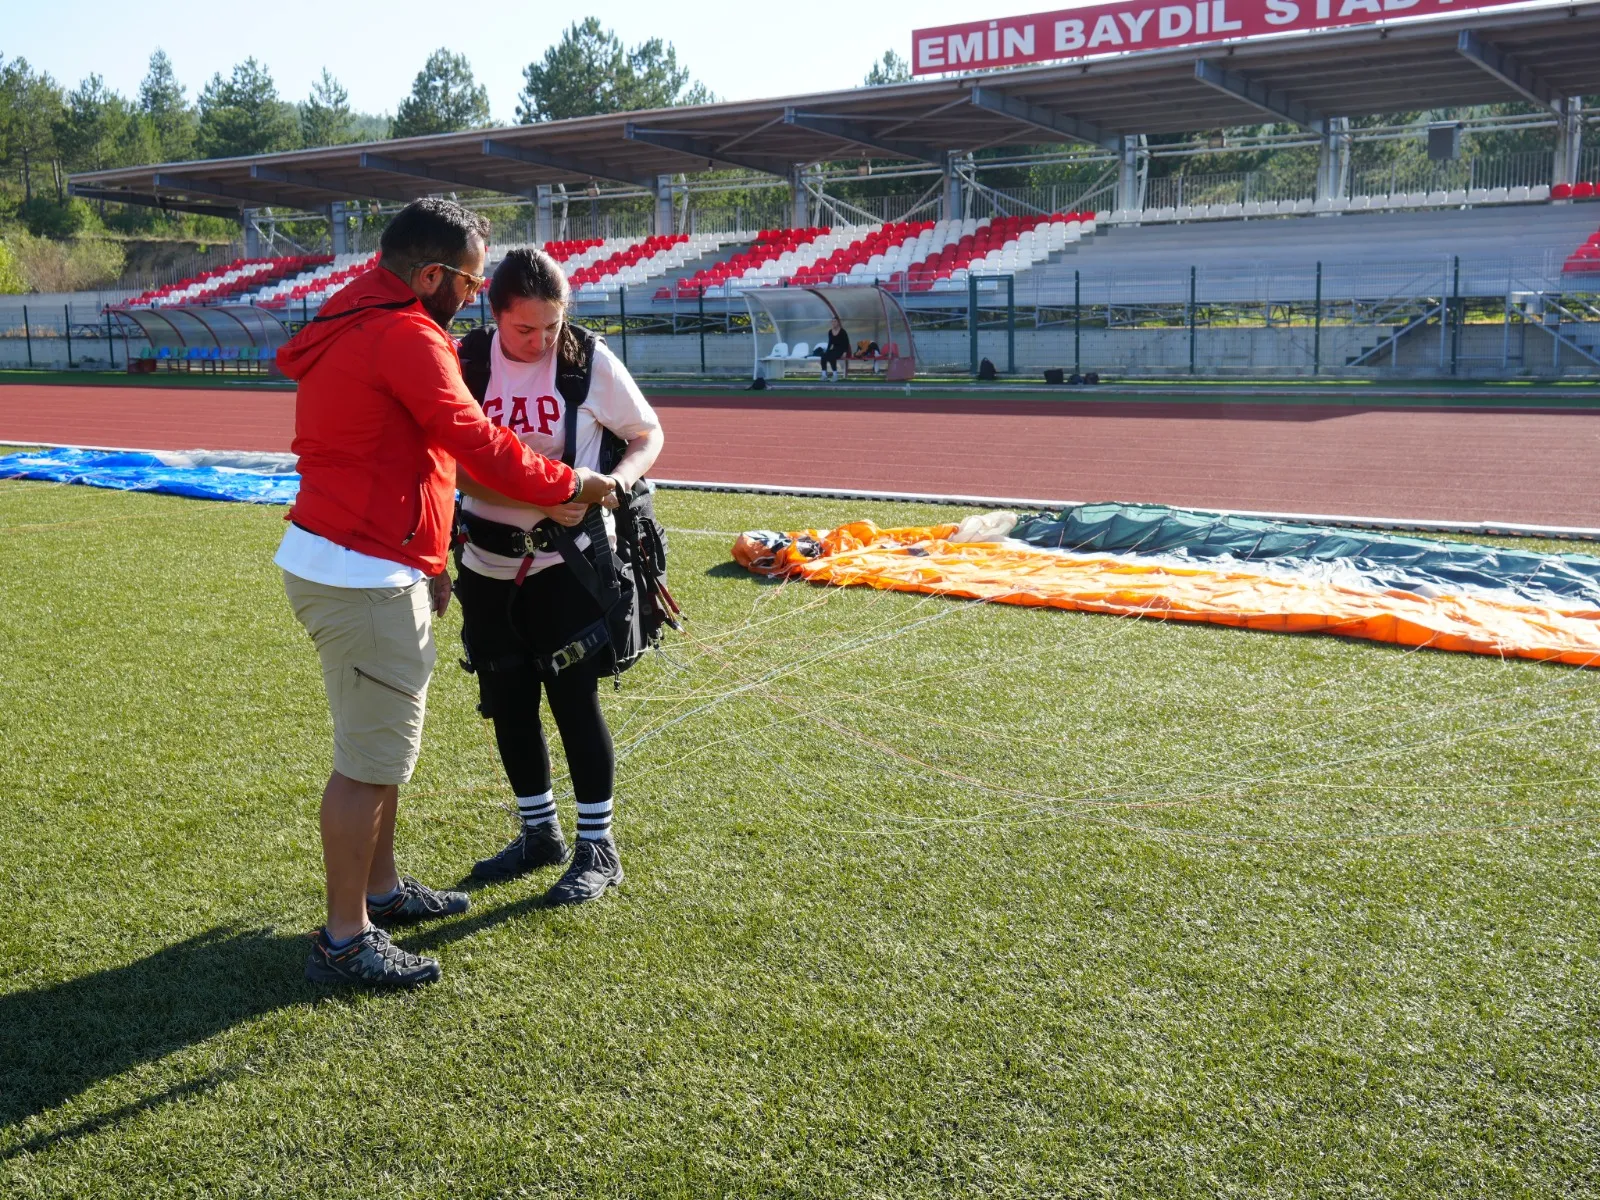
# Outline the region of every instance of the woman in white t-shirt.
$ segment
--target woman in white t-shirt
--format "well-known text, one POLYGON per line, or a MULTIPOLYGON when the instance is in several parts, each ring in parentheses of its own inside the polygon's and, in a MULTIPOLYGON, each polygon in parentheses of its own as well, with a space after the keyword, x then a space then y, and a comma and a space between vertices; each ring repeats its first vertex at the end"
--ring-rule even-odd
MULTIPOLYGON (((600 620, 599 606, 558 552, 499 554, 545 518, 570 528, 581 524, 588 508, 579 502, 541 509, 516 502, 480 484, 458 468, 457 481, 472 540, 462 548, 456 590, 463 612, 463 639, 480 684, 480 711, 494 723, 497 745, 517 801, 522 827, 510 846, 473 866, 475 879, 508 879, 567 861, 569 851, 557 820, 547 744, 540 716, 541 692, 547 699, 565 750, 577 805, 577 846, 566 871, 546 895, 551 904, 595 900, 623 877, 611 826, 615 759, 612 741, 599 701, 598 679, 612 667, 609 645, 553 673, 544 664, 600 620)), ((599 471, 608 431, 627 446, 609 474, 628 491, 651 467, 665 442, 659 420, 626 368, 604 343, 566 323, 571 291, 559 265, 540 249, 517 249, 500 262, 488 287, 496 326, 488 351, 487 381, 467 376, 492 423, 513 429, 529 446, 554 459, 566 450, 566 405, 556 374, 588 376, 588 393, 577 413, 574 464, 599 471)), ((606 511, 605 528, 615 541, 615 523, 606 511)), ((577 546, 589 547, 588 537, 578 534, 577 546)))

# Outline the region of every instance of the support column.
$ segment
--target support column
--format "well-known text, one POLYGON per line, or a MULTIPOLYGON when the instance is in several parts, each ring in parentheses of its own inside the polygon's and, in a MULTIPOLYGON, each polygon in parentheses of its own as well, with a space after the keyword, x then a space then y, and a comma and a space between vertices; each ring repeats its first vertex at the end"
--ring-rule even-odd
POLYGON ((805 172, 803 164, 796 164, 791 168, 790 181, 792 203, 791 228, 804 228, 810 225, 809 196, 805 184, 805 172))
POLYGON ((261 238, 258 223, 258 209, 245 209, 242 214, 243 230, 245 248, 244 253, 247 258, 261 258, 261 238))
POLYGON ((1114 206, 1117 210, 1138 212, 1143 206, 1143 198, 1140 194, 1138 179, 1138 164, 1139 140, 1137 135, 1123 135, 1114 206))
POLYGON ((657 236, 672 234, 672 204, 673 192, 671 175, 664 174, 657 176, 655 189, 656 195, 654 223, 654 231, 657 236))
POLYGON ((1316 202, 1322 204, 1343 197, 1346 191, 1351 141, 1348 118, 1338 117, 1328 119, 1320 139, 1318 171, 1316 185, 1316 202))
POLYGON ((1558 114, 1557 136, 1552 177, 1552 183, 1576 183, 1580 157, 1583 122, 1582 97, 1566 97, 1558 114))
POLYGON ((348 202, 336 201, 329 206, 329 216, 331 251, 335 256, 349 254, 349 225, 348 202))
POLYGON ((534 231, 535 241, 541 246, 553 240, 552 186, 547 185, 536 185, 536 207, 534 231))
POLYGON ((942 165, 943 183, 941 206, 941 218, 947 221, 957 221, 962 219, 961 179, 957 169, 958 155, 954 152, 944 153, 942 165))

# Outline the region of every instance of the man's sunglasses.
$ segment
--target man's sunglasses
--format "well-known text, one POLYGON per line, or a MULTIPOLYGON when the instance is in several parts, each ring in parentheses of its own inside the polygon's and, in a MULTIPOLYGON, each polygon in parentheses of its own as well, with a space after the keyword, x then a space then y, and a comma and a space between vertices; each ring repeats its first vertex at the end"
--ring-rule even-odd
POLYGON ((464 278, 468 280, 474 292, 480 290, 487 281, 487 277, 473 274, 441 262, 434 261, 416 264, 413 270, 420 270, 430 266, 438 266, 446 271, 464 278))

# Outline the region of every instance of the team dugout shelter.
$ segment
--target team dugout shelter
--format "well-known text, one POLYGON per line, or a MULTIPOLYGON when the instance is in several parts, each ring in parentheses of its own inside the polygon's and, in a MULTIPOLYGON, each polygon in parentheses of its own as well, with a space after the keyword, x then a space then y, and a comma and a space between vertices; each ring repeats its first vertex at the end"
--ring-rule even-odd
POLYGON ((107 316, 126 339, 131 333, 149 344, 137 359, 130 358, 130 370, 151 372, 162 366, 208 369, 266 370, 289 336, 287 328, 276 316, 250 305, 219 305, 215 306, 133 307, 107 309, 107 316))
MULTIPOLYGON (((834 318, 849 337, 856 369, 876 372, 881 368, 889 381, 909 381, 916 373, 914 339, 903 307, 893 294, 876 286, 818 286, 759 288, 744 291, 754 345, 754 378, 781 379, 791 370, 815 369, 815 357, 826 343, 834 318)), ((847 375, 851 365, 848 359, 843 364, 847 375)))
POLYGON ((961 215, 959 157, 991 148, 1057 142, 1099 147, 1119 155, 1116 209, 1137 209, 1139 154, 1143 135, 1192 133, 1271 121, 1297 126, 1321 137, 1320 200, 1336 188, 1338 144, 1351 117, 1507 102, 1529 102, 1557 117, 1554 182, 1574 182, 1585 119, 1581 97, 1600 93, 1600 0, 1180 0, 1120 0, 1109 4, 914 32, 914 82, 764 100, 708 104, 239 158, 124 168, 74 175, 69 189, 84 198, 233 217, 244 222, 247 255, 260 252, 254 217, 263 209, 324 212, 330 217, 335 254, 347 252, 345 214, 362 201, 406 202, 428 194, 476 192, 521 196, 535 206, 537 241, 552 239, 552 191, 621 183, 654 193, 656 232, 670 232, 675 177, 734 167, 790 180, 795 227, 811 223, 803 168, 820 161, 883 160, 933 165, 942 170, 942 217, 961 215))

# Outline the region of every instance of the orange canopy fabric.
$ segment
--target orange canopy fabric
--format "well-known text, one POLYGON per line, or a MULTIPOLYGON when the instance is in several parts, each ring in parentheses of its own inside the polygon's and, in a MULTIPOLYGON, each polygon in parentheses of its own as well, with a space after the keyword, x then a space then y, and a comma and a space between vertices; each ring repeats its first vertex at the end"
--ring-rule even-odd
POLYGON ((1324 633, 1411 646, 1600 667, 1600 610, 1558 608, 1464 593, 1426 597, 1409 591, 1362 589, 1281 572, 1212 569, 1035 549, 1012 543, 952 543, 955 525, 883 530, 858 521, 826 533, 791 535, 790 545, 764 557, 743 534, 734 549, 734 558, 763 573, 795 575, 815 582, 944 595, 1019 605, 1208 623, 1284 633, 1324 633), (820 544, 822 555, 809 558, 798 548, 801 536, 820 544))

